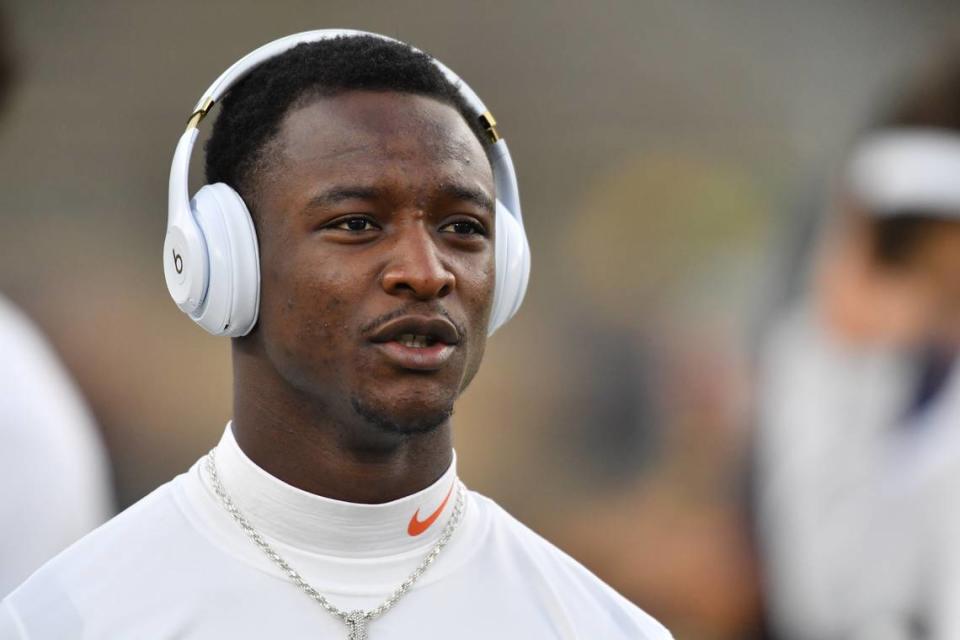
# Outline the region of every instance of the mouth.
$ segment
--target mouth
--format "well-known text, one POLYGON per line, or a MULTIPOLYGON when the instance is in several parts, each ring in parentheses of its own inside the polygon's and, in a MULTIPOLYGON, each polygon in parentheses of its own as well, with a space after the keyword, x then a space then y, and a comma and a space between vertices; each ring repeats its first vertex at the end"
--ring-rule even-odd
POLYGON ((413 348, 426 348, 432 346, 437 343, 437 339, 434 337, 429 335, 413 334, 403 334, 396 339, 395 341, 406 347, 413 348))
POLYGON ((403 369, 422 371, 431 371, 441 369, 454 353, 460 342, 460 334, 454 324, 442 316, 404 316, 385 323, 374 332, 370 339, 377 349, 394 365, 403 369))

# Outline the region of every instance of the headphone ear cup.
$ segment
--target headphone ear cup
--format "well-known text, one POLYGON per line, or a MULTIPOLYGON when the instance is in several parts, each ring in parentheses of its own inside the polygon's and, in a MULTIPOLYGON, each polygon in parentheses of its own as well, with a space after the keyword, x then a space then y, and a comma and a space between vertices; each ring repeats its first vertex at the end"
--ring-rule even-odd
POLYGON ((488 328, 488 336, 492 334, 512 317, 519 308, 523 300, 529 279, 530 265, 530 250, 524 230, 520 223, 498 199, 496 205, 495 266, 495 286, 493 307, 488 328))
POLYGON ((212 335, 235 337, 246 335, 254 326, 258 316, 260 281, 258 245, 253 221, 245 204, 237 192, 223 182, 202 187, 191 202, 191 209, 206 241, 209 264, 209 281, 203 303, 190 317, 212 335))

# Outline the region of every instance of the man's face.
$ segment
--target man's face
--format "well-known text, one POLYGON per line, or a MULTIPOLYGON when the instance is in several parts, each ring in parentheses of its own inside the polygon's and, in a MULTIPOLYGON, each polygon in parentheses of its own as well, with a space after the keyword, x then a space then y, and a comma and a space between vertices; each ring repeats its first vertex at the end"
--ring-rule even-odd
POLYGON ((259 239, 262 286, 259 323, 254 333, 264 356, 286 382, 320 402, 331 419, 346 425, 362 420, 393 432, 426 431, 442 423, 450 414, 454 400, 474 376, 483 354, 494 284, 494 181, 482 146, 456 109, 427 97, 389 92, 356 91, 308 101, 287 114, 272 147, 279 156, 261 178, 254 210, 259 239))
POLYGON ((939 344, 953 348, 960 347, 960 224, 953 220, 926 219, 904 254, 894 263, 882 260, 877 255, 875 231, 869 214, 860 209, 851 209, 833 235, 831 243, 820 257, 818 291, 828 324, 843 337, 861 343, 891 347, 913 347, 939 344))
POLYGON ((908 266, 908 274, 925 305, 927 322, 926 331, 928 340, 947 344, 954 348, 960 347, 960 224, 952 220, 944 220, 938 224, 923 238, 908 266))

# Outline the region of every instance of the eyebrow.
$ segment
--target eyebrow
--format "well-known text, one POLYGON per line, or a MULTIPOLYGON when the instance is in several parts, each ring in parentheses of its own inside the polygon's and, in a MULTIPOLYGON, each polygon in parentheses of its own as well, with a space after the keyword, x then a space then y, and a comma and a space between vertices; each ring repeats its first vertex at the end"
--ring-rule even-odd
MULTIPOLYGON (((381 195, 381 191, 375 187, 355 186, 343 186, 328 189, 312 197, 304 210, 305 212, 315 207, 322 207, 335 205, 347 200, 375 200, 381 195)), ((495 211, 495 202, 482 190, 462 185, 450 184, 445 184, 440 187, 440 192, 443 196, 453 199, 470 202, 490 212, 495 211)))
POLYGON ((446 196, 455 199, 471 202, 484 209, 490 212, 495 211, 495 205, 493 200, 482 190, 455 184, 446 184, 441 187, 441 192, 446 196))
POLYGON ((346 200, 356 199, 369 200, 375 199, 380 195, 380 191, 372 187, 350 186, 336 187, 324 191, 312 197, 308 203, 307 208, 328 206, 337 204, 346 200))

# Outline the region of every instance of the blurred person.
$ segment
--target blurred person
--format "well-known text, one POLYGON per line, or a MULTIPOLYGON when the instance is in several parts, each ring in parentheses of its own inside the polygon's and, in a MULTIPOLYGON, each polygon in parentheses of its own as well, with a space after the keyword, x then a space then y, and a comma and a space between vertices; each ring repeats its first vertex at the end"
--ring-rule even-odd
MULTIPOLYGON (((107 458, 94 421, 71 377, 41 333, 25 314, 0 295, 0 352, 4 366, 0 370, 0 597, 7 594, 47 560, 108 519, 113 510, 107 458)), ((0 14, 0 103, 6 104, 14 68, 5 21, 0 14)))
POLYGON ((81 396, 67 372, 43 337, 22 312, 0 296, 0 349, 4 365, 0 372, 0 522, 0 593, 6 595, 45 562, 108 519, 113 509, 107 459, 94 422, 81 396))
POLYGON ((960 372, 956 362, 960 338, 960 49, 954 49, 923 71, 883 117, 855 142, 839 178, 833 204, 836 214, 827 224, 814 254, 806 292, 779 314, 767 338, 761 359, 756 491, 758 524, 772 625, 779 637, 801 640, 960 639, 960 547, 960 372))
POLYGON ((457 477, 450 418, 455 401, 479 368, 488 334, 510 319, 521 303, 530 266, 511 159, 488 111, 468 87, 428 56, 400 42, 357 32, 326 31, 297 34, 266 45, 231 66, 203 96, 178 146, 171 175, 170 218, 163 259, 168 286, 179 306, 211 333, 233 337, 234 415, 217 447, 180 475, 51 562, 0 604, 0 638, 137 637, 561 638, 668 639, 668 631, 574 561, 505 513, 495 502, 466 489, 457 477), (200 119, 222 95, 223 104, 205 153, 208 184, 187 204, 186 170, 200 119))

